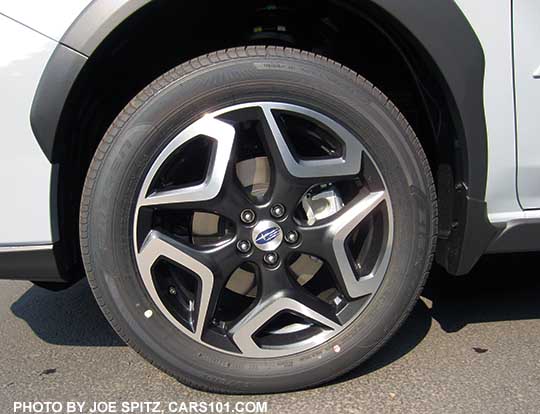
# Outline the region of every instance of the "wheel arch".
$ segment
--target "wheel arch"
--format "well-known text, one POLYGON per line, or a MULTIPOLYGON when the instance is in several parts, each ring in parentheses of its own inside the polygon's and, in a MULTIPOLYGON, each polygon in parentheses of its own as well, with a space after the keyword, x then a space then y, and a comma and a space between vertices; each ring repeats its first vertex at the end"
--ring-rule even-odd
MULTIPOLYGON (((345 1, 332 1, 371 21, 385 33, 405 57, 416 77, 420 76, 421 69, 429 71, 443 95, 453 126, 453 148, 448 148, 457 154, 453 173, 445 173, 444 169, 439 171, 438 188, 441 214, 437 259, 452 273, 461 274, 470 270, 495 235, 495 229, 488 223, 485 201, 487 174, 487 134, 483 102, 484 56, 482 48, 471 26, 456 4, 451 0, 395 2, 391 0, 345 1), (414 58, 407 53, 413 52, 414 58)), ((106 0, 94 0, 81 14, 67 31, 50 60, 41 79, 31 110, 31 123, 34 133, 44 152, 52 163, 61 163, 66 139, 62 124, 77 110, 73 104, 85 99, 80 94, 80 85, 88 78, 90 70, 105 43, 115 36, 128 20, 136 19, 143 11, 165 1, 157 0, 125 0, 113 3, 106 0)), ((62 203, 53 199, 53 223, 60 223, 55 227, 61 227, 62 203)), ((53 181, 53 193, 62 196, 62 182, 57 176, 53 181)), ((425 92, 420 82, 418 86, 421 94, 425 92)), ((74 256, 79 253, 65 246, 74 256)), ((77 140, 80 136, 68 136, 72 140, 77 140)))

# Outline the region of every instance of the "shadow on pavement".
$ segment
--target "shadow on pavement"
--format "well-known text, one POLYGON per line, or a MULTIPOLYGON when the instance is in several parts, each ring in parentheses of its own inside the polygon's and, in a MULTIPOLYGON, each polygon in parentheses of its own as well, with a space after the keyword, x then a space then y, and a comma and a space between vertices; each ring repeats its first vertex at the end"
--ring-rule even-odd
MULTIPOLYGON (((339 381, 377 370, 400 358, 415 348, 429 332, 433 318, 439 323, 444 331, 450 333, 458 331, 470 323, 476 323, 540 318, 540 275, 537 269, 540 258, 540 254, 515 254, 509 255, 485 256, 469 276, 456 277, 447 275, 440 267, 434 267, 423 295, 432 302, 431 310, 423 300, 418 302, 409 318, 395 336, 369 361, 339 381)), ((124 345, 105 319, 97 305, 86 281, 82 281, 65 291, 54 293, 34 286, 25 292, 11 307, 12 312, 27 323, 42 340, 57 345, 88 346, 120 346, 124 345)))
POLYGON ((437 321, 446 333, 455 333, 469 324, 530 319, 540 319, 540 273, 537 269, 540 261, 540 254, 535 253, 484 256, 468 276, 452 276, 436 265, 433 268, 422 296, 432 302, 430 309, 425 301, 419 301, 408 319, 392 339, 378 352, 364 364, 336 381, 342 382, 377 370, 397 360, 415 348, 429 332, 433 320, 437 321))
POLYGON ((438 321, 444 331, 449 332, 457 332, 468 324, 475 323, 532 319, 540 319, 540 274, 539 270, 540 254, 536 253, 485 256, 477 265, 469 276, 453 277, 448 275, 439 268, 434 268, 423 295, 433 302, 431 313, 432 318, 438 321))
POLYGON ((11 307, 12 312, 27 323, 39 338, 49 343, 57 345, 86 346, 124 346, 123 342, 109 325, 98 306, 86 280, 82 280, 68 289, 60 292, 53 292, 34 286, 27 290, 11 307))

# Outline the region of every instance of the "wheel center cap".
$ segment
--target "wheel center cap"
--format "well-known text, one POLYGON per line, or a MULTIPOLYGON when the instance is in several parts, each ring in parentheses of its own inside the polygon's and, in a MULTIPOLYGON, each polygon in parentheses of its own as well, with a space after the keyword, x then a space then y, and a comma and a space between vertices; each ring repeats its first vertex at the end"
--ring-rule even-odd
POLYGON ((278 248, 282 242, 283 238, 283 232, 279 225, 274 222, 267 220, 263 220, 256 225, 252 232, 252 240, 255 246, 259 249, 263 251, 272 251, 278 248))

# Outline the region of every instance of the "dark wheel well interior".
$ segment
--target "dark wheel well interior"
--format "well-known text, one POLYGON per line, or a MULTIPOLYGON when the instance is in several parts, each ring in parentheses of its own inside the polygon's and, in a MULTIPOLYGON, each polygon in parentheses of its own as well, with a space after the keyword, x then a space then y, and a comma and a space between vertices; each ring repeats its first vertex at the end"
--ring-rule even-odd
POLYGON ((364 1, 352 9, 347 2, 302 0, 235 2, 214 2, 203 0, 197 2, 156 0, 148 4, 122 23, 100 46, 89 59, 71 91, 61 118, 54 149, 58 163, 58 206, 60 242, 57 251, 61 258, 62 271, 76 279, 83 276, 78 239, 78 210, 84 178, 97 145, 114 118, 135 95, 156 77, 180 63, 208 52, 235 46, 255 44, 288 46, 311 51, 326 56, 351 68, 366 78, 385 93, 406 117, 420 139, 427 154, 434 175, 439 176, 440 223, 439 230, 442 237, 449 233, 452 222, 454 183, 459 183, 466 177, 464 151, 456 139, 456 127, 437 70, 421 50, 394 21, 381 10, 364 1))

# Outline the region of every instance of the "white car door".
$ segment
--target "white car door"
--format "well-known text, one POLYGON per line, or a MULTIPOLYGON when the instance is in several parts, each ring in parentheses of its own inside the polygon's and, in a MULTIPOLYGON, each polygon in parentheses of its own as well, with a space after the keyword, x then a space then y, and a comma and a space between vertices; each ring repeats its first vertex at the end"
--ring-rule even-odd
POLYGON ((540 0, 519 0, 513 2, 515 91, 518 173, 518 194, 521 205, 525 209, 540 209, 540 203, 540 0))

